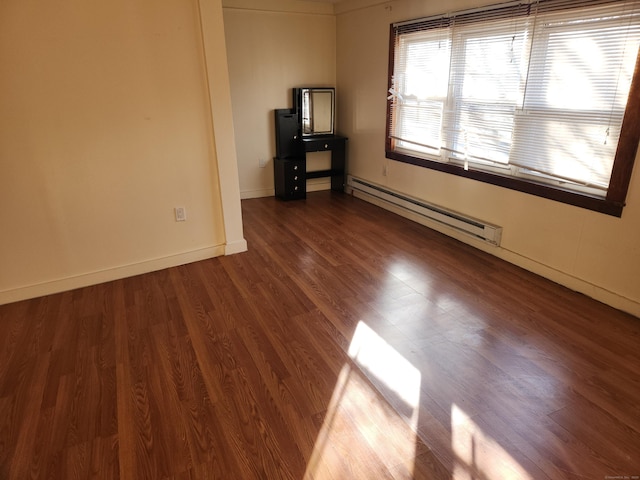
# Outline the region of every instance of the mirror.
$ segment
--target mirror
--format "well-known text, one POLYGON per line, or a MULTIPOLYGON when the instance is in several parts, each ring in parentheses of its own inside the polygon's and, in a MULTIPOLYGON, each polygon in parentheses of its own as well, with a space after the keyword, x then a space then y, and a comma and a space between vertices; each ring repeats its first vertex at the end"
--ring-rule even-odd
POLYGON ((300 88, 297 96, 299 101, 302 136, 325 135, 334 135, 335 88, 300 88))

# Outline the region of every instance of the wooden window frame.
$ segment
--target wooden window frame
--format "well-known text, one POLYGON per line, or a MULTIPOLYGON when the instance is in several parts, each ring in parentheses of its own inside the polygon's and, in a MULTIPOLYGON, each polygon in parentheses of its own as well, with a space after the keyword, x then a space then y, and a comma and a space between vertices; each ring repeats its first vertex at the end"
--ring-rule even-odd
MULTIPOLYGON (((395 147, 395 141, 392 137, 392 98, 387 101, 387 117, 385 150, 386 158, 467 178, 533 195, 617 217, 621 217, 625 204, 640 139, 640 52, 639 50, 627 102, 609 184, 605 198, 527 179, 503 175, 486 171, 467 169, 461 166, 449 163, 443 163, 397 151, 395 147)), ((393 88, 393 81, 395 54, 397 43, 396 27, 392 23, 390 30, 388 71, 388 89, 393 88)))

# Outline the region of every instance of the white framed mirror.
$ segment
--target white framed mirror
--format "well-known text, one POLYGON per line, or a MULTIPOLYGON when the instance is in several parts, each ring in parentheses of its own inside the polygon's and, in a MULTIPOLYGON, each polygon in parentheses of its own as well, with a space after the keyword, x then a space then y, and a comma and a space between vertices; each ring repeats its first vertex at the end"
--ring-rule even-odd
POLYGON ((335 88, 299 88, 299 99, 302 136, 329 135, 334 135, 335 97, 335 88))

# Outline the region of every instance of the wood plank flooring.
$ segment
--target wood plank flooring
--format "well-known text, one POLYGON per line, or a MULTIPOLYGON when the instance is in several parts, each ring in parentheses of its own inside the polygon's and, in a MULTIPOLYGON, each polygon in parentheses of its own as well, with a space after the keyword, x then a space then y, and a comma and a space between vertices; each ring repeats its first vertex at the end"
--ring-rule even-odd
POLYGON ((247 252, 0 307, 0 479, 407 479, 599 479, 640 476, 640 320, 577 294, 428 229, 341 193, 315 192, 305 200, 286 203, 267 198, 243 201, 245 235, 251 249, 247 252))

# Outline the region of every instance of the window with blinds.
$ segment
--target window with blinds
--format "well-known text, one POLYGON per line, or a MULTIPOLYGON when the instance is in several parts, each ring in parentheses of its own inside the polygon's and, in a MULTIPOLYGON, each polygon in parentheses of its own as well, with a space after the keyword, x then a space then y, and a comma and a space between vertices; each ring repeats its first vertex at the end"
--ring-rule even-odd
POLYGON ((541 0, 528 2, 511 2, 473 10, 392 25, 387 140, 387 157, 476 179, 620 216, 640 136, 640 85, 634 79, 640 41, 640 1, 574 0, 541 0))

